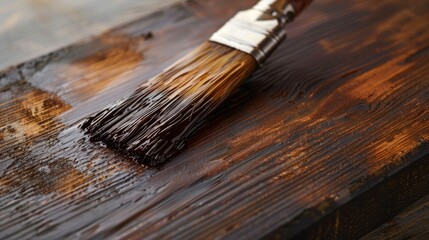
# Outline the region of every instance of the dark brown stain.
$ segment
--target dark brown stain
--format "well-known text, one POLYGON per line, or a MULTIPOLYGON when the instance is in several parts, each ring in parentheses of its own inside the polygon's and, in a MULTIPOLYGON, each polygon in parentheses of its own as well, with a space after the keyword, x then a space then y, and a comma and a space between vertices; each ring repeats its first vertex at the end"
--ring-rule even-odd
MULTIPOLYGON (((17 131, 10 136, 8 128, 2 128, 2 152, 13 152, 13 148, 26 148, 13 158, 21 160, 20 168, 8 168, 9 177, 37 162, 43 166, 62 159, 86 176, 86 182, 78 182, 65 192, 38 193, 28 188, 22 192, 18 186, 14 192, 5 191, 0 197, 7 204, 0 208, 0 231, 3 237, 30 238, 38 234, 42 238, 83 237, 164 238, 261 237, 284 225, 288 227, 281 237, 292 237, 308 228, 329 230, 326 236, 361 236, 386 218, 366 219, 365 214, 389 212, 388 216, 408 204, 408 200, 426 192, 425 156, 428 152, 429 129, 427 47, 428 10, 426 0, 417 0, 412 3, 397 0, 379 1, 317 1, 288 28, 289 38, 253 76, 212 116, 209 124, 193 138, 188 148, 159 169, 147 168, 134 164, 123 156, 89 142, 75 126, 81 119, 129 93, 207 39, 213 31, 237 11, 252 5, 254 1, 198 1, 186 5, 181 5, 122 27, 109 33, 129 39, 152 31, 154 37, 133 45, 145 56, 137 65, 118 65, 128 74, 117 74, 109 69, 117 78, 104 84, 102 79, 95 80, 104 86, 93 93, 79 94, 92 71, 78 62, 83 58, 91 64, 107 63, 104 57, 113 56, 135 56, 114 37, 105 44, 98 38, 79 43, 49 58, 41 58, 39 66, 25 64, 4 74, 2 82, 23 80, 44 91, 54 93, 70 108, 55 118, 62 127, 58 132, 42 122, 50 118, 37 115, 45 104, 41 101, 25 112, 11 102, 2 105, 0 124, 24 121, 25 128, 10 125, 17 131), (349 228, 350 214, 363 213, 353 220, 357 228, 349 228), (73 67, 84 70, 81 75, 69 74, 73 67), (27 138, 21 143, 19 134, 28 134, 38 139, 27 138), (109 56, 109 48, 116 50, 109 56)), ((8 90, 1 91, 0 102, 27 94, 30 90, 22 92, 9 85, 8 90)), ((1 154, 2 169, 10 163, 10 155, 1 154)))
POLYGON ((405 209, 400 213, 393 218, 364 236, 361 240, 384 239, 388 238, 391 239, 403 239, 407 238, 416 239, 425 239, 429 234, 429 229, 427 228, 427 224, 429 221, 429 195, 412 204, 405 209))

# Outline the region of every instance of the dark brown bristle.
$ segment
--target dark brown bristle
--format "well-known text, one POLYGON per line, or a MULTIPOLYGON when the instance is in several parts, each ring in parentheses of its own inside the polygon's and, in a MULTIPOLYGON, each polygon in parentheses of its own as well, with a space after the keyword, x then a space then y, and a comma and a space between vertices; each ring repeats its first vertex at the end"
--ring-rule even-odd
POLYGON ((154 165, 166 160, 184 147, 187 138, 202 126, 207 116, 227 98, 255 69, 257 64, 253 57, 243 52, 213 42, 206 42, 178 61, 166 70, 143 85, 128 97, 87 118, 82 125, 84 130, 91 135, 91 139, 102 142, 140 160, 140 161, 154 165))

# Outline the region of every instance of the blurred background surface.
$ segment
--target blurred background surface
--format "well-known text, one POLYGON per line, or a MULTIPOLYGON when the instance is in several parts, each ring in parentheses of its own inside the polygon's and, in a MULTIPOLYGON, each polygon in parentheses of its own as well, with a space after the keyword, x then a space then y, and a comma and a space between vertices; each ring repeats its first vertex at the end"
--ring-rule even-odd
POLYGON ((67 45, 81 39, 98 34, 113 27, 133 20, 144 16, 176 3, 183 1, 183 0, 77 0, 0 0, 0 69, 23 62, 67 45))

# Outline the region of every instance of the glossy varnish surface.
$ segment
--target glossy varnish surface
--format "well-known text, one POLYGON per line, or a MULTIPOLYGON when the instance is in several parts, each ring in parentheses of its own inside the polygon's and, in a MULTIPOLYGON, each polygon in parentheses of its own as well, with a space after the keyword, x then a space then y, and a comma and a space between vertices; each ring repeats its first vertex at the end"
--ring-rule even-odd
MULTIPOLYGON (((391 202, 401 202, 428 191, 426 178, 429 131, 429 90, 428 47, 429 8, 426 0, 402 1, 397 0, 379 1, 317 1, 289 27, 289 38, 253 76, 212 116, 209 124, 194 137, 186 150, 160 168, 150 168, 136 164, 125 157, 88 141, 76 126, 81 119, 129 93, 207 39, 221 24, 238 10, 251 6, 255 1, 195 1, 147 18, 8 70, 0 76, 0 235, 11 238, 110 237, 156 238, 161 237, 260 237, 271 233, 291 236, 312 225, 328 224, 317 234, 348 234, 352 237, 361 236, 387 219, 366 220, 362 214, 385 208, 390 203, 375 205, 396 189, 401 194, 392 194, 391 202), (370 203, 355 220, 348 211, 359 204, 361 198, 370 203), (366 194, 375 188, 384 194, 366 194), (348 224, 352 219, 361 224, 348 224), (323 229, 332 229, 331 233, 324 233, 323 229)), ((400 209, 388 210, 388 217, 400 209)))

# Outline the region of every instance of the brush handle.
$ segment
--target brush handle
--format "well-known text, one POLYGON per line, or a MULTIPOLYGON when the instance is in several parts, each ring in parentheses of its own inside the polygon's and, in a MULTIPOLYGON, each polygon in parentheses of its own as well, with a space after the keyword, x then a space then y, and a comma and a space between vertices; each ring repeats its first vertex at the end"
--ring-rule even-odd
POLYGON ((286 36, 285 25, 290 22, 306 8, 312 1, 310 0, 260 0, 255 6, 250 9, 244 11, 240 11, 221 28, 210 37, 210 41, 218 43, 241 51, 249 54, 254 57, 256 61, 260 64, 273 52, 286 36))

